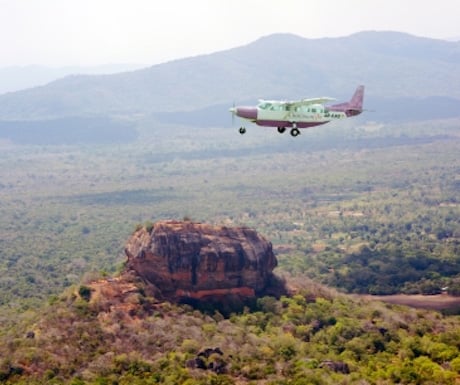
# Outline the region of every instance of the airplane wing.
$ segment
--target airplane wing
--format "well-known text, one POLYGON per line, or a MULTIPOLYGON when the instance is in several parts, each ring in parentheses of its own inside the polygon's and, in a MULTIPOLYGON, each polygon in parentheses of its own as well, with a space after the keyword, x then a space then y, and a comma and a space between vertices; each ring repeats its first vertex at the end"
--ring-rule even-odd
POLYGON ((332 101, 336 100, 336 99, 328 97, 318 97, 320 98, 315 98, 303 99, 296 101, 287 102, 285 103, 291 106, 304 106, 314 104, 324 104, 330 101, 332 101))
POLYGON ((259 99, 259 105, 272 105, 283 106, 288 109, 292 107, 308 106, 314 104, 324 104, 330 101, 337 100, 329 97, 319 97, 317 98, 302 99, 294 101, 272 100, 259 99))

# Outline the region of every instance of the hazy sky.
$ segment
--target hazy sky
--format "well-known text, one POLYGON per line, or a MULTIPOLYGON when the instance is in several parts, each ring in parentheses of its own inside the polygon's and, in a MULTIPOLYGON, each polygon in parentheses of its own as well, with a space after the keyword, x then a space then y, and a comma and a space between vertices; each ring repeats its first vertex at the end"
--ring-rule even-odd
POLYGON ((95 65, 113 63, 136 63, 149 65, 179 58, 218 51, 246 44, 262 36, 279 32, 288 32, 310 38, 345 36, 362 30, 390 30, 406 32, 420 36, 439 38, 460 37, 460 0, 234 0, 0 0, 0 67, 33 64, 52 66, 77 65, 95 65))

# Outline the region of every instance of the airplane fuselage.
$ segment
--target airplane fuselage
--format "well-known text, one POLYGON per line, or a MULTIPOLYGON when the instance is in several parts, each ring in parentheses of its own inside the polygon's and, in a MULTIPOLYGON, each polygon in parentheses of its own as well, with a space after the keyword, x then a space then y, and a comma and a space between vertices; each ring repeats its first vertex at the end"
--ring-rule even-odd
POLYGON ((327 123, 333 120, 343 119, 347 117, 345 113, 341 111, 332 111, 323 105, 319 104, 300 106, 290 106, 286 104, 281 104, 276 102, 266 101, 261 101, 256 108, 256 118, 252 121, 260 126, 277 127, 290 127, 307 128, 327 123))
MULTIPOLYGON (((299 128, 308 128, 324 124, 334 120, 338 120, 358 115, 362 112, 362 106, 364 90, 364 86, 359 86, 350 101, 330 106, 325 106, 325 103, 334 99, 325 97, 310 99, 305 99, 294 101, 260 100, 256 106, 245 107, 245 106, 233 107, 230 111, 237 116, 250 121, 260 126, 273 127, 277 127, 280 133, 284 132, 287 128, 291 128, 291 135, 296 136, 300 133, 299 128)), ((246 129, 241 126, 240 133, 245 133, 246 129)))

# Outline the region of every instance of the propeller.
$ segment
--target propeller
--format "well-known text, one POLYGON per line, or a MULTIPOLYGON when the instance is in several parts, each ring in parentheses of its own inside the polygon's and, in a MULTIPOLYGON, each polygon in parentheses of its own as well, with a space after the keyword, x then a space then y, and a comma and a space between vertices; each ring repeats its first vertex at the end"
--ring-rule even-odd
POLYGON ((232 126, 234 126, 235 117, 236 113, 236 108, 234 100, 233 102, 233 106, 228 110, 231 112, 232 116, 232 126))

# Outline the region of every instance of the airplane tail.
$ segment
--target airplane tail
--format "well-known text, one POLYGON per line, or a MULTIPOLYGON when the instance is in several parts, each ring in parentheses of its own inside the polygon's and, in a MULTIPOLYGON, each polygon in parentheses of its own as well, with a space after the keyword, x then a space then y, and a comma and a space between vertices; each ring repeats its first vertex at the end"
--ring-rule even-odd
POLYGON ((329 110, 341 111, 345 112, 347 116, 355 116, 360 114, 363 110, 364 88, 363 84, 357 88, 350 101, 331 106, 329 110))

